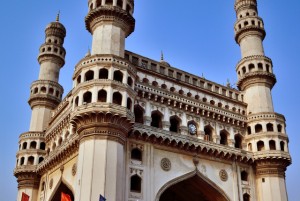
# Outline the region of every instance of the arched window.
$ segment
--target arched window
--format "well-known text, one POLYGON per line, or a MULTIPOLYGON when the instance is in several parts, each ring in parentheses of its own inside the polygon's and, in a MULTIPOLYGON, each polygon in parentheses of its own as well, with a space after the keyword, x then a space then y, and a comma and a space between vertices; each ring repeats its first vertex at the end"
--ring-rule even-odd
POLYGON ((249 64, 248 68, 249 66, 249 72, 253 72, 255 69, 255 68, 254 64, 249 64))
POLYGON ((263 71, 263 64, 262 63, 258 63, 258 70, 263 71))
POLYGON ((249 127, 248 125, 247 130, 248 135, 251 135, 252 134, 251 129, 250 125, 249 127))
POLYGON ((274 140, 270 140, 269 143, 270 150, 276 150, 276 144, 274 140))
POLYGON ((249 143, 248 146, 248 151, 252 151, 252 143, 249 143))
POLYGON ((35 157, 31 156, 28 158, 27 165, 34 165, 34 158, 35 157))
POLYGON ((85 75, 85 81, 89 81, 94 79, 94 72, 90 70, 86 72, 85 75))
POLYGON ((85 93, 84 92, 83 98, 83 102, 86 103, 91 103, 92 101, 92 93, 88 91, 85 93))
POLYGON ((210 103, 211 105, 215 105, 215 101, 211 100, 210 103))
POLYGON ((102 91, 101 89, 98 93, 98 102, 106 102, 107 100, 107 92, 106 91, 102 89, 102 91))
POLYGON ((265 126, 267 126, 267 131, 269 132, 273 132, 274 131, 273 124, 271 123, 269 123, 265 126))
POLYGON ((22 148, 23 150, 27 148, 27 142, 25 142, 22 144, 22 148))
POLYGON ((127 83, 131 88, 133 85, 133 81, 131 77, 128 77, 127 83))
POLYGON ((236 134, 234 138, 235 138, 235 148, 242 149, 242 138, 240 134, 236 134))
POLYGON ((60 137, 58 141, 58 146, 61 146, 62 144, 62 137, 60 137))
POLYGON ((96 3, 96 7, 100 7, 101 5, 101 0, 97 0, 96 3))
POLYGON ((78 95, 75 99, 75 107, 77 107, 79 102, 79 98, 78 95))
POLYGON ((77 78, 76 83, 77 81, 77 85, 81 83, 81 76, 80 74, 77 78))
POLYGON ((248 173, 246 171, 242 171, 241 174, 241 180, 244 181, 248 181, 248 173))
POLYGON ((24 165, 25 159, 23 156, 20 161, 20 165, 24 165))
POLYGON ((41 87, 41 93, 46 93, 46 87, 41 87))
POLYGON ((38 88, 36 88, 38 87, 34 88, 34 94, 37 94, 38 92, 38 88))
POLYGON ((245 21, 244 24, 244 26, 247 26, 248 25, 248 21, 245 21))
POLYGON ((220 132, 220 144, 224 145, 228 145, 228 134, 229 136, 228 132, 227 132, 224 130, 220 132))
POLYGON ((49 88, 49 94, 53 95, 54 93, 54 89, 53 88, 49 88))
POLYGON ((281 151, 285 151, 285 144, 282 140, 280 143, 280 147, 281 151))
POLYGON ((103 68, 99 70, 99 79, 108 79, 108 70, 105 68, 103 68))
POLYGON ((279 131, 281 134, 282 130, 282 127, 279 123, 277 126, 278 133, 279 131))
POLYGON ((41 142, 40 144, 40 148, 41 150, 45 150, 46 145, 45 142, 41 142))
POLYGON ((180 130, 180 120, 177 116, 173 116, 171 117, 170 118, 170 131, 173 132, 177 132, 177 134, 180 130))
POLYGON ((133 150, 132 148, 131 155, 131 159, 135 160, 142 161, 142 151, 140 149, 136 148, 134 148, 133 150))
POLYGON ((43 157, 39 157, 39 163, 40 163, 45 159, 43 157))
POLYGON ((265 150, 264 143, 263 141, 259 141, 258 143, 257 141, 257 150, 260 151, 264 151, 265 150))
POLYGON ((243 201, 250 201, 250 195, 246 193, 244 194, 243 195, 243 201))
POLYGON ((246 72, 246 67, 243 67, 242 70, 243 74, 247 73, 246 72))
POLYGON ((123 73, 122 72, 118 70, 119 71, 115 71, 114 74, 113 80, 120 82, 124 81, 123 80, 123 73))
POLYGON ((113 103, 118 105, 122 105, 122 97, 121 93, 117 92, 116 91, 113 95, 113 103))
POLYGON ((144 114, 144 111, 142 107, 138 105, 137 104, 134 108, 135 121, 136 123, 140 123, 143 124, 144 122, 143 118, 144 114))
POLYGON ((162 114, 158 111, 154 111, 153 113, 152 111, 151 120, 152 118, 151 122, 151 126, 154 127, 158 128, 162 128, 162 114))
POLYGON ((33 140, 30 144, 30 149, 36 149, 37 143, 34 141, 33 140))
POLYGON ((122 0, 117 0, 117 6, 121 8, 122 8, 123 3, 122 0))
POLYGON ((132 100, 129 98, 127 98, 127 109, 130 110, 132 109, 132 100))
POLYGON ((207 126, 205 126, 204 129, 205 137, 204 135, 204 140, 207 141, 212 141, 213 128, 209 125, 207 126))
POLYGON ((141 178, 137 175, 135 175, 131 177, 130 182, 130 191, 136 193, 141 193, 141 178))
POLYGON ((166 84, 162 84, 161 87, 163 89, 167 89, 167 85, 166 84))
POLYGON ((261 124, 257 124, 256 126, 255 124, 255 133, 258 133, 262 132, 262 125, 261 124))

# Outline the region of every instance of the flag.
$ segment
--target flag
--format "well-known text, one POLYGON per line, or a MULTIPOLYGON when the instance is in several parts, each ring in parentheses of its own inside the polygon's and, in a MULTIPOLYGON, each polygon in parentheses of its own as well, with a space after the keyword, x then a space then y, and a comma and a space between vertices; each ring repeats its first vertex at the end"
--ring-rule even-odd
POLYGON ((66 194, 62 192, 61 195, 61 201, 72 201, 70 195, 66 194))
POLYGON ((22 196, 21 201, 29 201, 30 196, 23 192, 22 191, 22 196))
POLYGON ((101 195, 100 194, 100 198, 99 201, 106 201, 106 198, 101 195))

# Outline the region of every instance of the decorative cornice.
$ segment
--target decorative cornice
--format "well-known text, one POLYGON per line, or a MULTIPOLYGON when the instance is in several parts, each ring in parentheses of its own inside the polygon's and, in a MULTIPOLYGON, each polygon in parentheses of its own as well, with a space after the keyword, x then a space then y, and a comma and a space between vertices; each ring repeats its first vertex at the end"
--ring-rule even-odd
POLYGON ((255 35, 261 37, 262 40, 264 40, 266 33, 263 27, 260 27, 256 25, 251 25, 242 28, 236 31, 235 37, 236 43, 240 44, 241 40, 247 36, 251 36, 255 35))
POLYGON ((260 84, 269 87, 271 90, 275 84, 277 80, 275 75, 271 73, 261 71, 257 71, 255 72, 251 72, 247 73, 238 81, 237 85, 239 89, 243 91, 248 88, 252 85, 255 85, 260 84))
POLYGON ((64 66, 65 62, 64 56, 62 56, 58 54, 56 54, 52 52, 48 53, 50 52, 43 52, 45 53, 40 53, 38 57, 38 61, 40 65, 41 64, 44 62, 48 62, 46 61, 51 62, 57 64, 60 68, 64 66))
POLYGON ((36 106, 43 106, 52 110, 53 109, 55 109, 59 103, 60 103, 61 99, 56 97, 56 96, 51 95, 47 94, 31 94, 31 95, 28 101, 29 104, 32 109, 36 106))
POLYGON ((285 178, 285 173, 286 169, 291 163, 291 161, 284 159, 279 159, 267 158, 269 159, 256 160, 255 163, 256 171, 256 175, 260 177, 280 177, 285 178))

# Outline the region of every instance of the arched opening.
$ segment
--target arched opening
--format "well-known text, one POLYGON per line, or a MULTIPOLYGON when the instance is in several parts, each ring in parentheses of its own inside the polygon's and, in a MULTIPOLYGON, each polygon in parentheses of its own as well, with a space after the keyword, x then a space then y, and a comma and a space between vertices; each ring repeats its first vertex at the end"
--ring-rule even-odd
POLYGON ((39 157, 39 162, 37 163, 41 163, 44 159, 43 157, 39 157))
POLYGON ((115 71, 114 74, 113 80, 120 82, 124 81, 123 80, 123 73, 122 72, 118 70, 119 71, 115 71))
POLYGON ((263 64, 262 63, 258 63, 258 69, 259 71, 263 71, 263 64))
POLYGON ((130 191, 136 193, 141 193, 141 184, 142 180, 141 179, 138 175, 135 175, 131 177, 130 182, 130 191))
POLYGON ((204 139, 206 141, 212 141, 213 129, 210 125, 206 126, 204 128, 204 134, 205 132, 204 139))
POLYGON ((116 91, 113 95, 113 103, 119 105, 123 104, 122 103, 122 97, 121 93, 117 92, 116 91))
POLYGON ((24 165, 25 159, 23 156, 20 161, 20 165, 24 165))
POLYGON ((257 141, 257 150, 260 151, 264 151, 265 150, 264 143, 263 141, 259 141, 258 143, 257 141))
POLYGON ((131 77, 128 77, 127 83, 131 88, 133 85, 133 81, 131 77))
POLYGON ((122 8, 123 3, 122 0, 117 0, 117 6, 121 8, 122 8))
POLYGON ((129 98, 127 98, 127 109, 130 110, 132 109, 132 100, 129 98))
POLYGON ((152 87, 153 86, 157 87, 158 86, 158 82, 157 81, 153 81, 152 83, 152 87))
POLYGON ((106 102, 107 100, 107 92, 106 91, 102 89, 102 91, 101 89, 98 93, 98 102, 106 102))
POLYGON ((58 141, 58 146, 61 146, 62 144, 62 140, 63 142, 62 137, 60 137, 58 141))
POLYGON ((228 145, 228 134, 229 136, 228 132, 227 132, 224 130, 223 129, 220 133, 220 144, 224 145, 228 145))
POLYGON ((105 68, 103 68, 99 70, 99 79, 108 79, 108 70, 105 68))
POLYGON ((281 151, 285 151, 285 144, 282 140, 280 143, 280 147, 281 151))
POLYGON ((30 149, 36 149, 37 145, 38 144, 34 141, 33 140, 30 144, 30 149))
POLYGON ((78 95, 75 99, 75 107, 77 107, 79 102, 79 98, 78 95))
POLYGON ((46 87, 41 87, 41 91, 40 89, 41 93, 46 93, 46 87))
POLYGON ((34 158, 35 157, 32 156, 28 157, 27 165, 34 165, 34 158))
POLYGON ((153 113, 152 111, 151 118, 151 126, 154 127, 158 128, 162 128, 162 114, 158 111, 154 111, 153 113))
POLYGON ((89 81, 94 79, 94 72, 90 70, 86 72, 85 75, 85 81, 89 81))
POLYGON ((270 150, 276 150, 276 144, 274 140, 270 140, 269 142, 269 146, 270 150))
POLYGON ((61 182, 59 186, 56 190, 55 193, 51 199, 51 201, 55 201, 64 200, 60 197, 62 197, 62 193, 70 197, 71 199, 71 201, 74 201, 74 196, 71 190, 62 182, 61 182))
POLYGON ((134 148, 133 150, 132 148, 131 155, 131 159, 135 160, 142 161, 142 151, 140 149, 136 148, 134 148))
POLYGON ((234 138, 235 140, 235 148, 242 149, 242 138, 240 134, 236 134, 234 138))
POLYGON ((277 126, 278 133, 279 131, 281 134, 282 130, 282 127, 279 123, 277 126))
POLYGON ((49 94, 53 95, 54 93, 54 89, 53 88, 49 88, 49 94))
POLYGON ((251 129, 250 125, 249 127, 248 125, 247 130, 248 135, 251 135, 252 134, 251 129))
POLYGON ((241 179, 242 181, 246 181, 247 183, 248 179, 248 173, 246 171, 242 171, 241 174, 241 179))
POLYGON ((135 105, 134 109, 135 121, 137 123, 144 124, 143 115, 144 117, 144 111, 142 107, 138 105, 135 105))
POLYGON ((252 151, 252 143, 249 143, 248 146, 248 151, 252 151))
POLYGON ((159 192, 155 201, 212 201, 229 201, 229 199, 226 195, 224 191, 222 190, 215 184, 208 179, 201 175, 201 173, 195 171, 195 172, 190 173, 167 183, 167 184, 163 186, 159 192))
POLYGON ((271 123, 269 123, 265 126, 267 126, 267 131, 269 132, 273 132, 274 131, 273 124, 271 123))
POLYGON ((249 67, 249 72, 253 72, 255 69, 255 68, 254 64, 249 64, 248 69, 249 67))
POLYGON ((173 117, 170 117, 170 131, 172 132, 176 132, 177 134, 180 130, 180 122, 181 122, 179 118, 180 117, 175 116, 171 116, 173 117))
POLYGON ((23 150, 27 148, 27 142, 25 142, 22 144, 22 148, 23 150))
POLYGON ((250 201, 250 195, 246 193, 244 194, 243 195, 243 201, 250 201))
POLYGON ((96 3, 96 7, 100 7, 101 5, 101 1, 103 0, 97 0, 96 3))
POLYGON ((113 5, 113 0, 106 0, 105 3, 107 5, 113 5))
POLYGON ((83 102, 86 103, 91 103, 92 101, 92 93, 88 91, 89 92, 84 93, 83 98, 83 102))
POLYGON ((255 124, 255 133, 259 133, 262 132, 263 128, 262 130, 262 125, 261 124, 257 124, 256 126, 255 124))
POLYGON ((45 142, 41 142, 40 144, 40 148, 41 150, 45 150, 46 146, 45 142))

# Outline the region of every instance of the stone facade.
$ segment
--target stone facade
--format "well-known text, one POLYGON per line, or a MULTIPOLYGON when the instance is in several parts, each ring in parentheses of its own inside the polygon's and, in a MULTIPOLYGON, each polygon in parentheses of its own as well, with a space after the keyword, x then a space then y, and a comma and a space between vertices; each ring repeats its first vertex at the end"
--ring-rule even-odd
POLYGON ((18 181, 18 201, 24 192, 30 196, 30 201, 59 201, 61 192, 69 194, 72 200, 79 201, 99 200, 100 193, 110 201, 147 201, 228 200, 286 201, 285 171, 291 162, 288 147, 288 140, 284 115, 274 112, 271 91, 276 82, 271 59, 265 56, 262 42, 266 34, 263 21, 258 15, 256 0, 236 0, 235 5, 237 20, 234 28, 236 42, 240 45, 242 57, 236 67, 238 78, 238 89, 221 85, 172 67, 162 56, 161 61, 156 61, 125 50, 125 38, 134 31, 135 23, 133 16, 134 0, 88 0, 89 11, 85 19, 87 29, 93 37, 91 51, 75 67, 73 78, 73 88, 62 100, 63 88, 58 82, 60 68, 64 66, 66 52, 63 46, 66 30, 58 19, 47 26, 45 43, 41 46, 38 58, 40 65, 40 72, 38 80, 32 83, 29 103, 32 109, 30 131, 20 135, 17 165, 14 173, 18 181))

